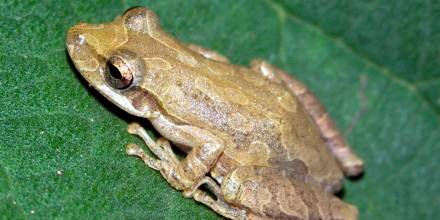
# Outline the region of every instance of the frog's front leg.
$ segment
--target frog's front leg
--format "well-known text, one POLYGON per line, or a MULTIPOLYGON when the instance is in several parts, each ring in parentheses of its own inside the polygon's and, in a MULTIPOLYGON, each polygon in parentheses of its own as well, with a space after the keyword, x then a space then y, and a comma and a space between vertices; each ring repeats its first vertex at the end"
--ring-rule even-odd
MULTIPOLYGON (((212 161, 207 158, 217 158, 218 154, 211 149, 210 145, 206 145, 210 149, 203 149, 203 146, 198 149, 193 149, 183 161, 179 161, 172 150, 169 141, 162 137, 155 142, 150 136, 138 123, 131 123, 128 127, 128 132, 140 136, 151 150, 159 159, 153 158, 145 153, 138 145, 132 144, 127 145, 126 151, 130 155, 138 156, 150 167, 161 172, 163 176, 171 185, 177 189, 183 189, 183 195, 186 197, 192 197, 197 201, 202 203, 224 216, 233 219, 245 219, 246 212, 244 210, 231 206, 225 202, 219 185, 211 178, 204 175, 211 169, 206 169, 212 166, 212 161), (205 183, 215 195, 215 199, 205 192, 198 188, 205 183), (188 176, 188 172, 194 174, 188 176)), ((183 132, 177 137, 177 141, 185 136, 184 132, 178 130, 177 133, 183 132)), ((199 131, 202 136, 205 140, 207 135, 199 131)))
POLYGON ((363 170, 363 161, 353 152, 343 136, 337 128, 327 112, 313 93, 301 82, 285 72, 271 65, 267 62, 263 60, 258 59, 252 61, 251 64, 253 70, 263 75, 270 80, 279 83, 285 83, 286 85, 300 101, 315 123, 319 127, 321 134, 325 140, 327 146, 339 162, 344 173, 349 176, 358 176, 363 170))
MULTIPOLYGON (((171 164, 177 164, 178 160, 171 148, 169 141, 164 138, 160 138, 155 142, 146 131, 146 130, 141 127, 138 123, 130 123, 127 129, 130 134, 135 134, 141 137, 150 149, 160 160, 155 161, 161 161, 162 164, 166 163, 171 164)), ((129 155, 135 155, 141 157, 145 163, 154 169, 159 170, 165 168, 149 165, 156 159, 151 159, 151 157, 147 156, 140 147, 134 144, 128 144, 126 150, 129 155)), ((158 164, 161 162, 154 162, 154 164, 158 164)))
POLYGON ((313 219, 332 220, 354 220, 358 218, 358 210, 353 206, 343 202, 332 194, 325 192, 321 189, 292 178, 288 178, 279 174, 279 171, 272 168, 259 166, 245 166, 239 167, 228 175, 222 183, 221 187, 225 200, 230 204, 248 211, 248 219, 288 219, 309 220, 313 219))
POLYGON ((164 178, 174 187, 179 190, 183 190, 185 195, 192 195, 187 191, 192 192, 200 185, 199 183, 211 169, 213 164, 223 151, 223 146, 219 140, 214 136, 203 130, 191 126, 183 125, 176 125, 162 115, 150 121, 161 134, 167 134, 167 138, 178 144, 191 147, 186 157, 182 160, 178 160, 167 141, 162 138, 156 143, 139 124, 134 123, 129 125, 128 129, 129 133, 138 135, 143 139, 151 150, 160 160, 155 161, 151 157, 147 157, 139 147, 132 147, 135 145, 129 145, 127 152, 131 155, 135 155, 141 157, 145 163, 154 169, 159 170, 164 178))

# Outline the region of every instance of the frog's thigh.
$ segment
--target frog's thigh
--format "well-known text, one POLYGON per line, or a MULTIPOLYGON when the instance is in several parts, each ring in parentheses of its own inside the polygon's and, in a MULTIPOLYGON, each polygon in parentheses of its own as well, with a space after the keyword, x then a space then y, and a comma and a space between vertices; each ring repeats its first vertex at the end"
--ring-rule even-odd
MULTIPOLYGON (((209 172, 213 164, 223 151, 223 146, 219 140, 205 131, 191 126, 183 126, 174 124, 163 116, 151 120, 160 134, 167 134, 167 138, 176 143, 183 145, 192 147, 186 157, 182 160, 178 160, 172 151, 169 143, 162 138, 157 142, 153 141, 146 131, 138 124, 134 123, 129 125, 128 129, 129 133, 138 135, 143 138, 147 145, 160 160, 162 165, 158 169, 166 180, 175 188, 181 190, 193 190, 194 186, 197 186, 199 181, 209 172)), ((126 150, 129 154, 139 156, 149 165, 150 162, 145 161, 143 154, 136 147, 135 150, 131 149, 126 150)))
POLYGON ((203 47, 195 44, 187 44, 186 46, 193 51, 205 57, 206 58, 221 62, 228 63, 229 63, 229 59, 217 52, 203 47))
POLYGON ((339 162, 345 174, 349 176, 355 176, 360 174, 363 170, 363 162, 352 150, 330 117, 315 95, 302 83, 283 71, 271 65, 267 62, 262 60, 254 60, 251 64, 253 70, 258 72, 270 79, 279 82, 283 81, 297 97, 319 128, 322 135, 326 142, 327 146, 339 162))
POLYGON ((288 178, 278 175, 269 168, 265 167, 250 166, 239 167, 226 177, 221 186, 222 191, 227 202, 239 207, 249 210, 250 216, 255 215, 259 217, 291 219, 357 219, 358 213, 355 207, 342 201, 333 195, 325 192, 321 189, 306 184, 298 180, 288 178))

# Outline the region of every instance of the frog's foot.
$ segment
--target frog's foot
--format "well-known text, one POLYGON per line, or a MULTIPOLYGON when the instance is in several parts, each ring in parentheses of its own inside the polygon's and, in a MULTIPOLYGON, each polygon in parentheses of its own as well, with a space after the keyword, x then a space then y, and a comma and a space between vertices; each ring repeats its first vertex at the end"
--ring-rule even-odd
POLYGON ((155 142, 146 131, 146 130, 136 123, 131 123, 128 127, 128 132, 139 136, 143 139, 149 148, 159 159, 156 159, 148 155, 137 144, 129 144, 126 149, 127 154, 140 157, 145 163, 145 164, 154 169, 160 171, 162 175, 171 185, 177 189, 183 189, 183 195, 188 198, 192 197, 196 200, 206 205, 222 215, 232 219, 245 219, 245 211, 228 205, 224 200, 219 185, 211 178, 206 176, 194 181, 189 180, 183 177, 179 171, 179 166, 181 161, 178 160, 171 148, 170 142, 164 138, 160 138, 155 142), (206 184, 216 197, 216 199, 212 198, 208 193, 199 189, 200 186, 206 184))
POLYGON ((206 58, 214 60, 220 62, 229 63, 229 59, 224 56, 214 51, 203 47, 195 44, 187 44, 186 46, 193 51, 205 57, 206 58))
MULTIPOLYGON (((156 141, 155 142, 143 127, 142 127, 137 123, 133 123, 129 124, 128 129, 127 129, 130 134, 134 134, 140 136, 144 141, 153 153, 161 160, 165 162, 174 164, 178 163, 178 160, 176 156, 172 150, 169 141, 162 137, 160 138, 156 141)), ((127 153, 130 155, 134 155, 138 156, 140 155, 132 154, 128 153, 129 146, 133 146, 133 144, 127 146, 127 153)))
POLYGON ((177 163, 170 162, 165 159, 164 160, 156 159, 146 154, 142 148, 135 144, 127 144, 126 151, 128 155, 141 157, 145 164, 154 169, 160 171, 161 174, 167 181, 170 184, 175 188, 179 190, 184 189, 186 184, 191 184, 191 182, 181 178, 176 172, 177 163))
POLYGON ((155 159, 148 155, 138 146, 134 144, 129 144, 126 149, 128 154, 140 157, 147 165, 156 170, 160 171, 161 175, 175 188, 180 190, 188 188, 188 186, 192 186, 193 182, 182 176, 180 172, 177 171, 180 163, 173 151, 172 151, 170 143, 164 138, 160 138, 156 141, 151 137, 143 127, 136 123, 130 123, 127 130, 130 134, 134 134, 140 136, 144 141, 148 147, 159 159, 155 159))
POLYGON ((126 151, 128 155, 137 156, 141 158, 144 162, 147 165, 152 168, 156 170, 160 170, 164 165, 162 162, 162 161, 155 159, 152 157, 146 154, 145 153, 138 145, 134 144, 128 144, 126 148, 126 151))
POLYGON ((285 84, 299 100, 302 104, 320 130, 321 134, 325 140, 327 146, 338 161, 342 169, 347 176, 356 176, 363 172, 363 162, 352 150, 330 117, 315 95, 302 83, 287 73, 271 65, 266 61, 257 59, 251 62, 252 69, 256 72, 261 74, 270 80, 274 82, 280 83, 284 82, 285 84))
MULTIPOLYGON (((128 127, 128 132, 140 136, 149 148, 159 159, 159 160, 149 157, 137 146, 132 144, 128 146, 127 151, 128 154, 138 156, 143 159, 145 163, 154 169, 159 170, 164 178, 175 188, 179 190, 184 190, 184 195, 190 197, 195 189, 196 189, 204 182, 200 183, 205 175, 209 171, 213 161, 222 153, 222 149, 219 144, 213 143, 207 143, 194 147, 183 160, 179 160, 171 148, 170 142, 164 138, 160 138, 156 141, 154 141, 144 128, 136 123, 131 123, 128 127)), ((176 130, 177 134, 180 131, 176 130)))
POLYGON ((228 218, 233 219, 246 219, 246 211, 232 206, 225 202, 220 188, 218 184, 210 177, 205 177, 190 189, 183 192, 185 197, 193 197, 197 201, 204 204, 212 209, 218 213, 228 218), (206 184, 209 188, 216 198, 215 199, 205 191, 199 189, 200 186, 206 184))

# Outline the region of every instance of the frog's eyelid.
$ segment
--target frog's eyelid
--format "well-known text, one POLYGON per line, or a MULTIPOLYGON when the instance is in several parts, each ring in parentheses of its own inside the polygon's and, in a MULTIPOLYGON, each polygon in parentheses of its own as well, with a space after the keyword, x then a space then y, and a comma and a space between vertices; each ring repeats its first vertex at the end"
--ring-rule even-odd
POLYGON ((123 21, 127 27, 131 29, 136 31, 140 31, 147 34, 152 35, 152 33, 159 30, 160 29, 159 20, 158 16, 152 11, 150 9, 142 7, 137 7, 127 10, 123 16, 123 21))

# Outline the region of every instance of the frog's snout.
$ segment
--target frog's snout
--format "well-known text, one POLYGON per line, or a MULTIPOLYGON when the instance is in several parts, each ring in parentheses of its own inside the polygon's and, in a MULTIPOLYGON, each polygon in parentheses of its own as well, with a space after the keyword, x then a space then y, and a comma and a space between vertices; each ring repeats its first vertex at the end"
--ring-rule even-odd
POLYGON ((69 29, 67 33, 66 44, 69 45, 77 45, 75 44, 83 45, 85 42, 85 38, 83 34, 84 31, 83 30, 87 28, 88 24, 84 23, 79 23, 69 29))
POLYGON ((70 28, 67 34, 66 43, 66 47, 69 55, 79 73, 92 85, 100 84, 104 81, 101 78, 100 74, 102 71, 105 63, 103 59, 98 56, 96 48, 90 44, 90 38, 87 34, 87 28, 91 26, 91 25, 84 23, 80 23, 70 28))
POLYGON ((82 30, 88 24, 82 23, 76 25, 69 29, 67 33, 66 44, 67 49, 71 58, 74 60, 82 55, 86 54, 84 50, 88 46, 86 42, 85 36, 82 30))

